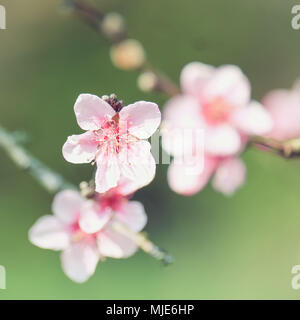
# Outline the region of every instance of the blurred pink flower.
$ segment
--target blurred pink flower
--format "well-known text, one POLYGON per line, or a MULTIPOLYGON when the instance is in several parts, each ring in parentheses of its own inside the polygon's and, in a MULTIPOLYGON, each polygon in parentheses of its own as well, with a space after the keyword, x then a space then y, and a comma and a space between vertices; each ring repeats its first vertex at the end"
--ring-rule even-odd
POLYGON ((267 135, 267 136, 280 141, 287 140, 300 137, 300 81, 297 81, 294 86, 291 90, 283 89, 278 89, 270 92, 263 98, 262 103, 267 109, 270 113, 273 120, 274 126, 270 134, 267 135))
POLYGON ((80 283, 85 281, 94 274, 98 261, 105 257, 120 258, 125 258, 135 253, 137 246, 132 240, 117 232, 112 227, 112 223, 116 220, 121 222, 131 230, 137 232, 143 229, 147 221, 147 217, 142 204, 135 201, 129 201, 120 195, 117 191, 102 195, 98 195, 95 200, 87 200, 81 197, 78 191, 65 190, 57 194, 54 199, 52 207, 54 215, 47 215, 40 218, 29 231, 29 238, 32 243, 40 248, 56 250, 62 251, 61 255, 62 267, 66 275, 74 281, 80 283))
POLYGON ((246 170, 244 163, 237 158, 245 146, 250 135, 260 135, 268 133, 272 128, 272 120, 268 112, 258 102, 250 100, 250 85, 248 80, 237 66, 227 65, 217 68, 197 62, 193 62, 184 67, 181 74, 181 82, 182 94, 169 100, 164 109, 164 119, 162 127, 162 141, 163 147, 174 159, 168 171, 168 180, 171 188, 176 192, 186 195, 191 195, 201 190, 208 182, 214 173, 213 188, 225 194, 230 195, 245 182, 246 170))
POLYGON ((211 156, 227 156, 234 155, 240 151, 243 146, 243 136, 254 135, 261 135, 270 131, 272 127, 272 121, 268 113, 258 102, 250 101, 250 85, 248 79, 237 66, 227 65, 217 68, 197 62, 193 62, 184 67, 181 74, 181 83, 182 95, 174 97, 167 102, 164 111, 164 125, 163 146, 169 153, 176 156, 178 153, 178 149, 183 147, 179 144, 173 143, 174 131, 189 129, 195 130, 200 129, 204 130, 205 139, 204 148, 205 153, 211 156), (174 150, 174 144, 177 150, 174 150))
POLYGON ((124 177, 130 180, 136 185, 136 189, 149 184, 154 178, 156 165, 153 157, 150 151, 151 147, 147 139, 155 132, 160 124, 161 116, 158 106, 154 103, 141 101, 116 110, 108 103, 102 99, 94 95, 86 94, 81 94, 76 101, 74 108, 77 121, 80 127, 88 132, 78 135, 73 135, 69 137, 63 147, 63 155, 66 160, 72 163, 88 163, 94 160, 97 164, 96 181, 96 192, 103 193, 110 189, 116 187, 120 179, 124 177))
POLYGON ((212 182, 214 189, 226 195, 231 195, 240 187, 245 183, 246 175, 246 167, 244 163, 240 158, 234 157, 229 157, 229 158, 221 160, 215 172, 212 182))
POLYGON ((202 190, 213 176, 212 185, 215 190, 229 196, 231 195, 240 187, 245 183, 246 175, 246 169, 245 165, 241 159, 237 157, 228 157, 220 158, 208 156, 206 155, 204 160, 203 169, 198 171, 192 166, 188 166, 181 162, 178 163, 175 158, 168 170, 168 181, 172 190, 183 195, 190 196, 202 190))

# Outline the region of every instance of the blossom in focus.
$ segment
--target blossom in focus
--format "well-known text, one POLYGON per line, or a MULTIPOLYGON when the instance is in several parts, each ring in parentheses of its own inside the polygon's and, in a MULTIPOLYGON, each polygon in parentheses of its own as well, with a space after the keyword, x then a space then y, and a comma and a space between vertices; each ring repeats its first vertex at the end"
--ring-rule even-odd
POLYGON ((125 258, 134 254, 137 249, 137 245, 130 239, 114 230, 113 225, 114 221, 119 221, 129 229, 135 232, 142 230, 148 220, 141 203, 134 201, 129 201, 120 195, 117 191, 106 195, 97 195, 94 200, 87 200, 82 197, 79 192, 68 190, 64 190, 55 196, 52 207, 53 215, 42 216, 33 226, 29 232, 29 239, 35 245, 41 248, 61 251, 61 259, 62 267, 66 275, 74 281, 80 283, 85 281, 94 274, 98 262, 106 257, 119 258, 125 258))
POLYGON ((97 166, 97 170, 95 180, 97 192, 103 193, 117 186, 119 181, 123 178, 129 179, 135 186, 135 190, 150 183, 154 178, 156 166, 155 161, 150 151, 151 147, 147 139, 155 132, 160 124, 161 116, 158 106, 154 103, 142 101, 136 102, 125 107, 115 99, 104 100, 94 95, 88 94, 81 94, 76 101, 74 108, 78 124, 86 132, 79 135, 73 135, 69 137, 63 147, 63 155, 66 160, 72 163, 83 163, 96 162, 97 166))
POLYGON ((291 90, 284 89, 280 89, 274 90, 270 92, 263 98, 262 102, 269 112, 273 120, 274 125, 272 130, 267 136, 280 141, 287 140, 300 137, 300 81, 298 80, 295 84, 291 90))
POLYGON ((181 84, 182 94, 174 97, 168 101, 164 109, 164 119, 162 127, 162 142, 164 150, 175 158, 169 168, 168 179, 170 186, 174 191, 186 195, 191 195, 201 190, 214 174, 213 184, 214 188, 226 194, 231 194, 244 183, 246 172, 245 166, 241 160, 237 158, 246 144, 249 136, 267 134, 272 128, 272 120, 268 112, 258 102, 250 100, 250 85, 248 79, 237 66, 227 65, 217 68, 197 62, 193 62, 184 67, 181 74, 181 84))

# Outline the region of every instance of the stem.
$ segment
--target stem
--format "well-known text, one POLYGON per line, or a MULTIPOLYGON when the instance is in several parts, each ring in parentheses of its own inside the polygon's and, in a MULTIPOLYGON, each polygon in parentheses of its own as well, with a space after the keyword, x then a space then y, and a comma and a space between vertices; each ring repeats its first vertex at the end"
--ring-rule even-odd
MULTIPOLYGON (((65 0, 64 3, 67 8, 70 8, 74 10, 75 15, 89 25, 97 32, 101 32, 100 28, 101 22, 102 22, 105 15, 94 7, 86 2, 74 0, 65 0)), ((108 39, 113 42, 114 42, 114 39, 108 39)))
MULTIPOLYGON (((18 143, 17 136, 12 133, 7 132, 4 128, 0 126, 0 147, 2 147, 13 162, 21 169, 30 173, 40 184, 44 188, 49 192, 53 194, 65 189, 78 189, 68 182, 61 176, 46 166, 33 156, 18 143)), ((120 222, 114 222, 113 225, 114 229, 124 235, 133 240, 140 248, 153 257, 164 262, 166 264, 170 263, 172 260, 171 256, 156 246, 141 233, 135 233, 120 222)), ((82 183, 80 184, 82 195, 88 198, 92 198, 94 193, 93 186, 86 183, 82 183), (87 189, 90 192, 86 192, 87 189)))
POLYGON ((173 259, 171 255, 162 249, 161 249, 154 244, 148 239, 146 237, 143 233, 136 233, 131 230, 125 225, 124 224, 119 222, 115 220, 112 222, 112 226, 114 230, 124 235, 134 241, 142 250, 156 259, 162 261, 164 265, 167 265, 173 262, 173 259))
POLYGON ((261 150, 269 152, 280 156, 284 158, 290 159, 291 158, 300 158, 300 138, 291 139, 291 140, 282 141, 278 141, 274 139, 264 137, 256 136, 250 140, 250 144, 251 144, 261 150))
MULTIPOLYGON (((74 10, 74 13, 77 17, 90 26, 98 33, 106 39, 112 44, 116 44, 124 40, 128 39, 128 34, 125 28, 120 33, 116 34, 108 34, 102 31, 101 24, 105 18, 105 14, 100 11, 96 8, 89 4, 85 1, 79 0, 66 0, 65 4, 74 10)), ((157 83, 153 90, 163 93, 169 96, 177 95, 180 91, 176 84, 168 77, 164 74, 152 66, 149 61, 145 61, 145 62, 139 69, 141 72, 150 71, 155 75, 157 79, 157 83)))
MULTIPOLYGON (((162 261, 165 266, 173 262, 172 256, 162 249, 158 247, 149 240, 143 233, 139 232, 135 232, 133 231, 120 221, 112 218, 116 215, 113 215, 110 221, 113 229, 118 233, 122 234, 136 243, 142 250, 156 259, 162 261)), ((89 199, 93 199, 96 195, 94 179, 89 182, 84 182, 80 183, 81 195, 89 199)))
POLYGON ((147 60, 143 66, 141 71, 150 71, 155 75, 157 79, 157 83, 153 91, 161 92, 166 94, 166 95, 171 97, 174 96, 178 95, 180 92, 180 90, 174 82, 168 77, 160 71, 159 71, 151 65, 149 61, 148 62, 147 60))
POLYGON ((6 131, 3 127, 0 126, 0 145, 6 152, 12 161, 21 169, 30 173, 40 184, 43 187, 49 192, 54 194, 61 190, 66 189, 74 189, 75 187, 66 181, 65 181, 63 177, 58 174, 50 169, 37 159, 33 156, 20 145, 19 144, 15 135, 6 131))

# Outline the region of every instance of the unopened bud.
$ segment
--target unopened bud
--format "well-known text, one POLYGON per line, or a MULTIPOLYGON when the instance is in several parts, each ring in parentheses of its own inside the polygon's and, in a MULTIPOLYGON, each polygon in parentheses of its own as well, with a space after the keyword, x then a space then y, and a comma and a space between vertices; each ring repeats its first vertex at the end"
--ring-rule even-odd
POLYGON ((157 76, 152 72, 148 71, 141 74, 140 75, 137 80, 138 88, 139 86, 140 90, 147 92, 153 91, 157 85, 158 81, 157 76))
POLYGON ((124 106, 124 104, 122 100, 119 101, 116 94, 115 95, 114 93, 109 96, 107 95, 102 96, 102 99, 108 103, 116 112, 119 112, 124 106))
POLYGON ((117 67, 124 70, 132 70, 137 69, 143 65, 145 61, 145 52, 143 47, 139 41, 131 39, 127 39, 113 46, 110 53, 113 64, 117 67))
POLYGON ((89 183, 85 181, 83 181, 79 184, 80 192, 81 190, 81 195, 85 198, 89 199, 94 197, 95 195, 95 189, 94 182, 91 182, 89 183))
POLYGON ((104 95, 100 98, 103 98, 101 99, 107 102, 109 100, 109 96, 108 95, 104 95))
POLYGON ((123 18, 120 14, 113 12, 106 14, 101 24, 101 29, 103 33, 110 37, 117 37, 125 32, 125 23, 123 18))

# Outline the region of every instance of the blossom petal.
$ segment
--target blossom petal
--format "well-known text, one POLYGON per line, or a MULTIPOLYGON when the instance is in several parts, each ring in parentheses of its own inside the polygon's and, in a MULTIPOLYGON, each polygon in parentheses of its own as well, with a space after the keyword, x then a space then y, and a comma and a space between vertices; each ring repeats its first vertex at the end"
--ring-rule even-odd
POLYGON ((155 175, 156 168, 156 164, 154 159, 150 151, 151 147, 150 142, 141 140, 130 144, 120 152, 118 156, 119 160, 119 163, 122 175, 130 180, 134 181, 139 187, 142 187, 149 184, 153 179, 155 175))
POLYGON ((96 244, 92 244, 86 243, 81 241, 81 242, 74 243, 61 253, 61 257, 62 267, 66 275, 71 279, 76 282, 81 283, 87 281, 89 277, 93 275, 95 271, 97 264, 99 260, 99 253, 96 244))
POLYGON ((116 193, 121 195, 126 196, 130 195, 140 188, 140 187, 135 181, 128 179, 128 178, 121 175, 120 179, 119 179, 117 187, 115 189, 116 193))
POLYGON ((236 153, 240 150, 241 146, 241 139, 238 133, 235 129, 225 123, 224 125, 220 125, 216 127, 212 127, 207 129, 206 134, 205 145, 205 149, 210 155, 219 156, 224 156, 231 155, 236 153))
POLYGON ((117 158, 114 154, 109 154, 107 155, 103 152, 97 156, 97 169, 95 179, 96 187, 96 191, 100 193, 103 193, 111 189, 116 187, 120 178, 120 170, 117 158))
POLYGON ((160 124, 161 120, 161 113, 156 103, 141 101, 124 107, 119 113, 120 119, 120 124, 126 127, 131 134, 140 139, 147 139, 154 134, 154 133, 158 128, 160 124))
POLYGON ((100 230, 108 223, 112 216, 112 212, 110 209, 106 210, 101 210, 101 206, 100 206, 92 201, 87 201, 83 207, 82 214, 79 220, 79 225, 83 232, 88 233, 88 234, 97 232, 100 230))
POLYGON ((52 204, 52 210, 54 214, 58 219, 66 224, 73 224, 76 220, 80 214, 82 205, 84 204, 84 200, 81 196, 79 192, 71 190, 65 190, 60 192, 55 196, 55 197, 52 204))
POLYGON ((79 135, 75 135, 69 136, 67 140, 63 146, 62 151, 64 157, 66 161, 76 164, 81 163, 88 163, 92 161, 95 157, 97 150, 98 143, 95 136, 93 132, 90 131, 79 135))
POLYGON ((270 113, 273 120, 273 128, 269 135, 271 138, 283 141, 299 137, 300 135, 300 92, 299 87, 295 86, 295 90, 275 90, 266 95, 263 100, 263 104, 267 109, 270 113))
POLYGON ((183 195, 188 196, 192 195, 198 192, 205 187, 215 169, 218 161, 214 158, 207 157, 204 159, 204 163, 203 167, 195 165, 195 167, 187 166, 183 163, 177 162, 175 158, 173 162, 169 167, 168 172, 168 182, 171 189, 176 192, 183 195))
POLYGON ((70 240, 70 236, 66 229, 66 226, 57 218, 51 215, 47 215, 38 219, 37 221, 29 231, 29 238, 30 242, 39 247, 44 249, 61 250, 66 248, 69 244, 70 240))
POLYGON ((129 201, 124 204, 119 212, 117 212, 117 218, 126 225, 133 231, 138 232, 142 230, 145 226, 147 222, 147 216, 145 212, 144 207, 140 202, 136 201, 129 201))
POLYGON ((136 244, 132 240, 125 236, 113 230, 109 229, 99 234, 98 239, 98 245, 99 251, 101 255, 113 258, 126 258, 132 255, 136 252, 138 248, 136 244))
POLYGON ((212 182, 214 189, 218 190, 226 195, 231 195, 241 186, 245 183, 246 173, 246 169, 245 165, 241 159, 237 158, 229 158, 222 162, 218 167, 215 174, 212 182))
POLYGON ((225 101, 233 106, 238 107, 243 107, 249 104, 251 88, 249 82, 245 75, 242 72, 239 67, 231 65, 225 65, 218 68, 203 90, 203 95, 205 100, 208 101, 214 100, 217 97, 222 97, 225 101))
POLYGON ((198 62, 191 62, 184 67, 181 73, 180 80, 183 93, 196 97, 201 98, 202 91, 204 86, 207 82, 212 76, 215 70, 213 66, 208 65, 198 62))
POLYGON ((260 103, 254 101, 249 104, 249 107, 239 109, 233 114, 233 118, 232 120, 235 126, 242 131, 247 134, 252 135, 262 135, 267 133, 271 131, 273 124, 271 117, 269 113, 260 103))
POLYGON ((116 113, 112 107, 106 102, 100 98, 95 95, 87 94, 80 94, 75 103, 74 109, 78 124, 83 130, 95 130, 100 129, 101 125, 104 121, 109 119, 113 117, 116 113))
MULTIPOLYGON (((197 100, 192 97, 183 95, 170 99, 164 108, 164 119, 161 130, 162 136, 162 145, 165 151, 170 154, 175 156, 179 156, 187 153, 187 149, 191 151, 196 149, 198 144, 196 137, 200 137, 203 136, 205 125, 200 110, 200 106, 197 100)), ((200 143, 199 148, 203 147, 200 143)))

